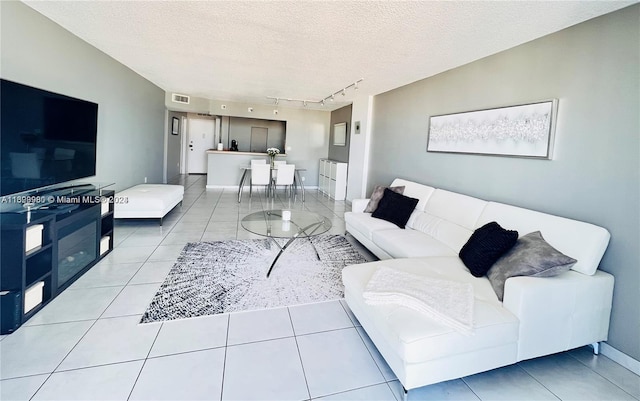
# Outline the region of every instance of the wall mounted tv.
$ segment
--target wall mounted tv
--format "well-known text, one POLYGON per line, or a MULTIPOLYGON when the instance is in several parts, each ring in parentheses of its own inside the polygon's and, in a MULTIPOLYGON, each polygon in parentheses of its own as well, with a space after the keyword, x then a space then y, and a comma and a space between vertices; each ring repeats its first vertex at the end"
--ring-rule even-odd
POLYGON ((96 171, 96 148, 98 104, 54 93, 6 80, 0 78, 0 166, 1 172, 0 195, 7 195, 95 175, 96 171))

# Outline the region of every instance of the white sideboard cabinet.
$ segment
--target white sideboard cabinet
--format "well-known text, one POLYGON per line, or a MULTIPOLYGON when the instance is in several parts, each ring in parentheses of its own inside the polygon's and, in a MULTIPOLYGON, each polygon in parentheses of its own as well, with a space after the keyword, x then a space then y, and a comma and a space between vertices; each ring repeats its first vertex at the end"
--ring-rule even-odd
POLYGON ((339 162, 328 159, 320 159, 319 172, 319 178, 318 185, 319 189, 322 193, 327 195, 335 200, 345 200, 346 196, 347 178, 347 171, 348 163, 339 162))

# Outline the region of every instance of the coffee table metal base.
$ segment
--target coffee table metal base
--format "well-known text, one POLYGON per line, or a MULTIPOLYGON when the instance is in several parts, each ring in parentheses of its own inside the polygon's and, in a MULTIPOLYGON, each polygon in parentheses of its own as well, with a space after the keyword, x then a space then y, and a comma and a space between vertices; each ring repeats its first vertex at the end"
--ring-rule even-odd
POLYGON ((309 238, 319 261, 320 257, 311 237, 327 232, 331 227, 331 222, 325 217, 317 213, 303 210, 264 210, 258 212, 252 213, 244 217, 241 222, 242 227, 250 232, 261 236, 270 237, 280 249, 280 250, 271 264, 267 272, 267 277, 269 277, 274 267, 281 256, 296 238, 309 238), (288 239, 283 247, 276 240, 276 238, 288 239))
MULTIPOLYGON (((285 245, 281 247, 279 252, 271 264, 266 276, 268 278, 270 275, 272 270, 276 264, 281 255, 283 254, 286 249, 294 240, 298 238, 299 237, 293 237, 289 239, 285 245)), ((315 246, 311 240, 311 238, 308 238, 316 254, 318 260, 321 260, 320 259, 319 255, 315 246)), ((275 240, 274 238, 274 242, 279 246, 275 240)))
MULTIPOLYGON (((295 239, 299 238, 299 234, 305 234, 306 238, 308 238, 317 256, 318 260, 320 260, 320 258, 316 248, 311 239, 310 235, 312 235, 315 230, 325 223, 322 222, 318 222, 310 225, 306 227, 300 228, 297 234, 296 234, 287 241, 285 245, 281 247, 279 252, 276 256, 271 265, 267 273, 267 278, 269 277, 273 268, 282 254, 289 246, 295 239), (306 231, 312 228, 314 229, 310 234, 306 231)), ((278 246, 280 245, 271 237, 278 246)))

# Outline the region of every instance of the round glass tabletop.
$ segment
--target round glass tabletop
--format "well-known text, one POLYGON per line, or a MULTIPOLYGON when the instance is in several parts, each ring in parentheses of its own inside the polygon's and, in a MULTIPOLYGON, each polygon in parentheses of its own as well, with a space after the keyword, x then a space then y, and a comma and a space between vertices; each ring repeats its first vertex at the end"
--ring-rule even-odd
POLYGON ((266 210, 258 212, 252 213, 246 216, 240 221, 243 228, 252 233, 263 236, 279 238, 308 237, 318 235, 327 232, 331 227, 331 223, 326 217, 314 212, 298 210, 266 210), (289 212, 289 219, 287 219, 287 212, 289 212))

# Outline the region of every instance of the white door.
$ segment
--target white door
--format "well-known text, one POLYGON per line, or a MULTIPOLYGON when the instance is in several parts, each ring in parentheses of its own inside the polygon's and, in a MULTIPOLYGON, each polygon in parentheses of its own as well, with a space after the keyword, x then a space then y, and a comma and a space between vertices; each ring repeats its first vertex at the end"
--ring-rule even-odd
POLYGON ((204 119, 189 119, 189 133, 187 163, 187 172, 190 174, 207 174, 207 155, 205 152, 210 149, 214 148, 214 137, 215 127, 214 120, 204 119))

